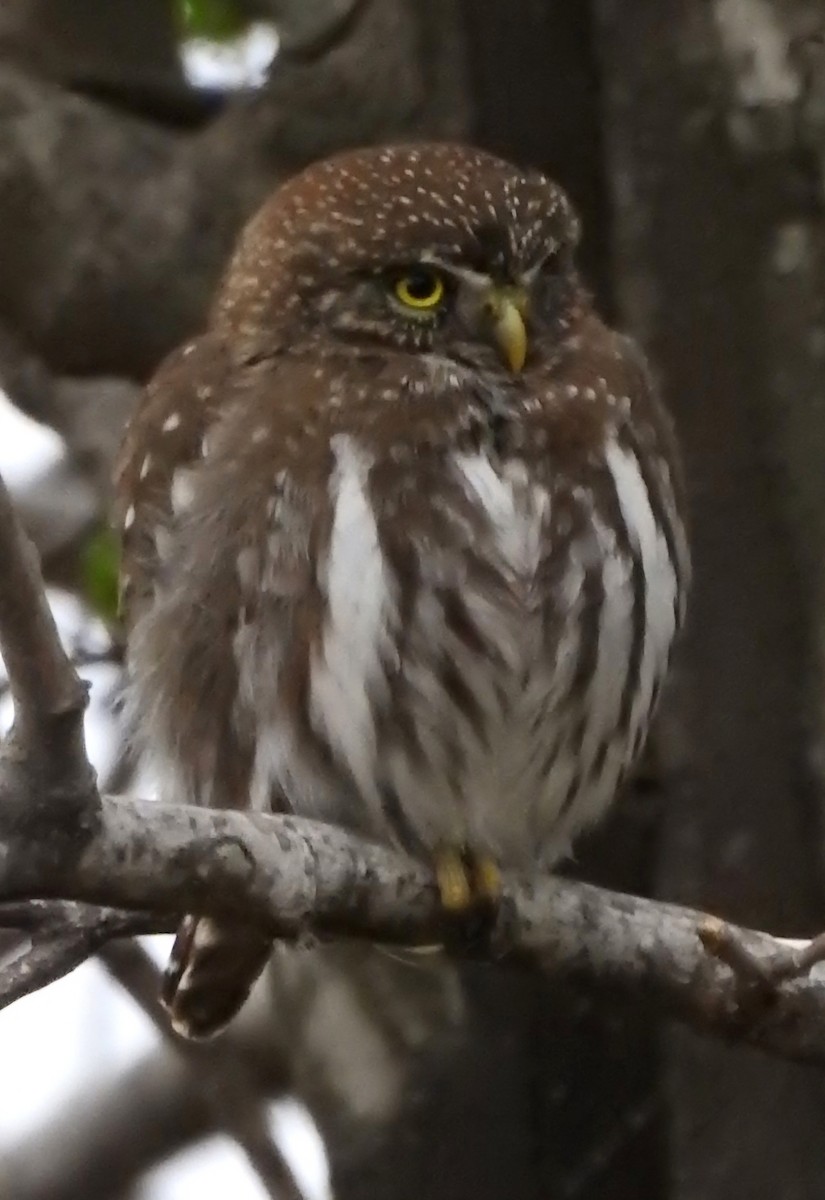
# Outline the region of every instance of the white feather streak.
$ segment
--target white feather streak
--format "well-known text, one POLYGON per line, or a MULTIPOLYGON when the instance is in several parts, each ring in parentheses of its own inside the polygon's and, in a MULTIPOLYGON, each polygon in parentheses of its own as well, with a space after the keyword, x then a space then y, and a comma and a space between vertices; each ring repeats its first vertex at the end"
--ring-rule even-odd
POLYGON ((640 552, 644 572, 646 593, 646 626, 638 695, 634 705, 632 723, 634 729, 648 717, 654 684, 664 672, 670 647, 675 633, 677 579, 664 534, 656 523, 645 483, 635 455, 611 438, 606 447, 606 459, 615 483, 618 500, 631 542, 640 552))
POLYGON ((381 649, 386 645, 393 606, 384 558, 379 542, 375 516, 365 488, 371 461, 351 436, 341 434, 331 440, 336 462, 330 485, 334 516, 326 568, 328 616, 320 652, 311 667, 311 705, 313 720, 324 726, 333 749, 346 760, 365 797, 375 790, 375 733, 369 693, 382 683, 381 649))

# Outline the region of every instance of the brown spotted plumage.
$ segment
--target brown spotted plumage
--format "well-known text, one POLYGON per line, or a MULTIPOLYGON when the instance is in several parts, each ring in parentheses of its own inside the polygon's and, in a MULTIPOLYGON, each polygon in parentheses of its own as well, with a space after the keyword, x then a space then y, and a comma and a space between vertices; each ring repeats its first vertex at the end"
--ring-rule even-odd
MULTIPOLYGON (((572 265, 578 225, 568 201, 553 183, 474 150, 445 144, 358 151, 312 167, 279 190, 243 233, 205 332, 163 363, 128 431, 118 472, 133 725, 170 798, 225 807, 288 810, 338 823, 440 863, 445 901, 463 902, 461 862, 479 887, 495 888, 495 867, 553 864, 578 830, 602 815, 643 744, 683 614, 688 562, 672 436, 638 349, 599 321, 572 265)), ((257 931, 189 918, 167 975, 165 998, 177 1027, 195 1036, 211 1033, 234 1015, 266 959, 269 946, 257 931)))

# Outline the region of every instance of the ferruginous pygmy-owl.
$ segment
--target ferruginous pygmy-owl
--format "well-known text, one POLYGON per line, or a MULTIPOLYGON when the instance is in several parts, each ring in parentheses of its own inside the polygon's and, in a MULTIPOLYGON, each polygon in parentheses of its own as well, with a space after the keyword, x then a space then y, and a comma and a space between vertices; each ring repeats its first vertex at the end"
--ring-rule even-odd
MULTIPOLYGON (((445 905, 458 909, 496 887, 496 868, 553 864, 581 828, 602 816, 642 746, 682 618, 689 566, 672 434, 638 349, 599 320, 573 266, 579 224, 564 193, 546 178, 462 146, 423 144, 352 152, 311 167, 279 189, 244 230, 204 332, 163 362, 131 424, 117 469, 132 716, 139 739, 157 765, 167 797, 212 806, 295 812, 340 824, 434 862, 445 905)), ((265 963, 270 945, 258 928, 189 917, 179 934, 164 990, 175 1026, 189 1035, 210 1035, 233 1016, 265 963)))

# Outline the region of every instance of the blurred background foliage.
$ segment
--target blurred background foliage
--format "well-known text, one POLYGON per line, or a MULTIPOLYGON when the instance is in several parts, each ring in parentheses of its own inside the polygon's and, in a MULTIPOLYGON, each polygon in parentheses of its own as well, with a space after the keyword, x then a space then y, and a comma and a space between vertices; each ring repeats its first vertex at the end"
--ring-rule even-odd
POLYGON ((243 7, 231 0, 174 0, 176 16, 181 35, 185 38, 201 38, 219 42, 231 40, 240 35, 250 25, 250 15, 243 7))
POLYGON ((109 527, 103 527, 90 536, 80 552, 82 593, 96 614, 110 624, 116 622, 118 611, 119 542, 109 527))

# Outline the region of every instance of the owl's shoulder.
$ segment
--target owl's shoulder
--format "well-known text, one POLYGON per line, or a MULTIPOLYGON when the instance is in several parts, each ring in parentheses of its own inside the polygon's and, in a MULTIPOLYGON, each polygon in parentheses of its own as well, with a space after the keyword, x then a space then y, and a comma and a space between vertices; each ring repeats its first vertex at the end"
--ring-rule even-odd
POLYGON ((228 372, 227 356, 221 340, 210 334, 206 334, 172 351, 162 362, 145 388, 128 424, 114 467, 114 485, 118 503, 116 515, 132 501, 132 494, 145 468, 147 454, 154 457, 158 464, 179 459, 189 450, 193 452, 213 412, 228 372))

